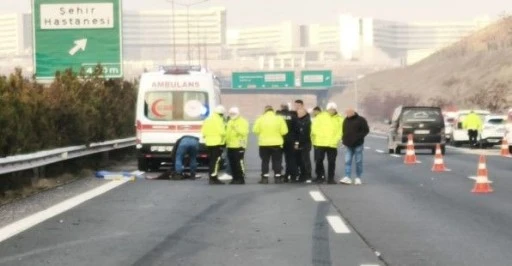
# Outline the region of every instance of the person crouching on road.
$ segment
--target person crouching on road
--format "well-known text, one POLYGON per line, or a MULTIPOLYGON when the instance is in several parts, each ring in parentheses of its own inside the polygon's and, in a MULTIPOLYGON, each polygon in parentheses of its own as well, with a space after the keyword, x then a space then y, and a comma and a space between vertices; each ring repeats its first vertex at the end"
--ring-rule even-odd
POLYGON ((342 118, 336 113, 337 105, 332 102, 327 104, 326 111, 321 113, 316 116, 312 123, 311 135, 312 141, 313 139, 316 146, 315 160, 316 165, 315 169, 317 177, 314 182, 321 183, 325 181, 324 159, 327 154, 328 168, 327 176, 328 178, 328 184, 337 184, 334 180, 336 164, 336 160, 338 152, 337 148, 341 139, 342 130, 341 128, 342 118))
POLYGON ((220 105, 215 108, 213 113, 204 121, 201 132, 206 144, 208 154, 209 162, 209 183, 213 185, 225 184, 218 179, 219 171, 222 153, 223 153, 223 148, 225 145, 225 140, 226 132, 224 120, 223 116, 225 112, 225 108, 221 105, 220 105))
POLYGON ((232 107, 229 111, 229 115, 230 119, 227 124, 226 133, 226 138, 227 154, 232 173, 233 178, 230 184, 245 184, 245 175, 244 158, 245 150, 247 146, 247 142, 249 131, 249 125, 248 121, 244 118, 240 116, 240 110, 236 107, 232 107))
POLYGON ((343 135, 342 140, 343 144, 346 148, 345 157, 345 177, 339 182, 343 184, 352 184, 351 176, 352 168, 352 161, 355 156, 356 172, 356 178, 354 184, 357 185, 363 184, 361 179, 363 172, 363 162, 364 140, 369 132, 369 127, 365 118, 359 115, 352 108, 346 109, 346 117, 343 123, 343 135))
POLYGON ((196 179, 197 165, 197 157, 199 149, 199 138, 189 135, 184 135, 176 141, 175 147, 171 153, 172 167, 168 171, 161 175, 158 179, 163 179, 180 180, 189 179, 194 180, 196 179), (184 175, 184 160, 187 155, 189 159, 189 163, 190 175, 184 175))
POLYGON ((274 173, 274 177, 275 183, 282 183, 281 175, 282 167, 282 146, 284 142, 283 136, 288 133, 288 129, 285 120, 276 114, 271 106, 266 106, 265 109, 264 114, 257 119, 253 127, 253 133, 258 136, 259 154, 262 161, 261 164, 261 177, 260 184, 268 184, 270 159, 272 162, 272 166, 274 173))

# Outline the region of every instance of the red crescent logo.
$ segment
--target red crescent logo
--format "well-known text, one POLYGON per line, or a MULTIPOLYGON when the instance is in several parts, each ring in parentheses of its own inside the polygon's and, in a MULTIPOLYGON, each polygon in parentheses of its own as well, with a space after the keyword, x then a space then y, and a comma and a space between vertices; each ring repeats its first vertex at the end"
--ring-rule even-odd
POLYGON ((159 117, 164 117, 166 116, 158 112, 157 107, 159 103, 165 101, 162 99, 158 99, 160 100, 156 100, 152 105, 151 110, 153 114, 159 117))

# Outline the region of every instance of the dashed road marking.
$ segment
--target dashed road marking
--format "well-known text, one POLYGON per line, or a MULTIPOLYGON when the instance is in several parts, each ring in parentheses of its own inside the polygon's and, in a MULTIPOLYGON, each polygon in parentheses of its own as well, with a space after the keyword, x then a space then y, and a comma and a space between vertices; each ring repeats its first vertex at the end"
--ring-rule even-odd
POLYGON ((378 153, 384 153, 384 151, 382 150, 376 149, 375 151, 378 153))
POLYGON ((74 197, 66 200, 51 207, 8 225, 0 229, 0 242, 8 239, 36 225, 71 209, 85 202, 109 191, 130 181, 127 180, 122 180, 120 181, 112 181, 74 197))
POLYGON ((401 158, 403 156, 396 154, 392 154, 389 156, 397 158, 401 158))
POLYGON ((317 191, 310 191, 309 193, 311 197, 312 197, 314 201, 318 202, 322 202, 326 201, 326 199, 321 192, 317 191))
POLYGON ((365 147, 366 150, 370 150, 372 148, 368 146, 365 147))
POLYGON ((335 233, 340 234, 347 234, 351 232, 350 230, 339 216, 328 216, 326 217, 328 221, 335 233))

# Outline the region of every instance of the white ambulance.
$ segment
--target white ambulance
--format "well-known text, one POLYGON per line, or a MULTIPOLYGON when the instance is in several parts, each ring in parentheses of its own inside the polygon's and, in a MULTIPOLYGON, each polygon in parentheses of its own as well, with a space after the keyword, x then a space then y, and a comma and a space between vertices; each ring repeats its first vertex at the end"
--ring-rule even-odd
MULTIPOLYGON (((159 71, 142 74, 139 87, 136 110, 136 130, 138 166, 139 170, 144 171, 158 170, 162 164, 172 163, 170 156, 176 142, 183 135, 191 135, 199 137, 204 144, 204 141, 200 133, 204 119, 208 117, 212 108, 221 103, 220 90, 220 80, 210 71, 199 66, 172 66, 170 67, 160 67, 159 71)), ((198 158, 199 166, 202 167, 208 165, 208 157, 202 143, 198 158)))

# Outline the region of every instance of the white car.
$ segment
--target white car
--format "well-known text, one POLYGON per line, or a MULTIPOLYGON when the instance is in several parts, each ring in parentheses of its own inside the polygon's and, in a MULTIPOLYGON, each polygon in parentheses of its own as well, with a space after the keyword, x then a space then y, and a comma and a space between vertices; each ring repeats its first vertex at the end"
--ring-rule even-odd
MULTIPOLYGON (((467 130, 463 128, 462 124, 467 115, 472 111, 470 110, 462 110, 457 113, 457 116, 455 121, 454 122, 454 127, 453 127, 450 139, 450 143, 455 146, 460 146, 464 144, 468 144, 469 143, 469 139, 468 132, 467 130)), ((485 121, 486 116, 492 114, 488 111, 484 110, 474 110, 475 113, 479 115, 482 121, 485 121)))
POLYGON ((495 145, 500 144, 505 136, 506 132, 506 126, 505 124, 506 120, 506 116, 500 115, 489 115, 485 117, 482 131, 480 134, 479 142, 482 147, 491 147, 495 145))
POLYGON ((445 126, 445 133, 446 137, 448 140, 450 139, 452 134, 455 121, 455 118, 445 116, 444 118, 445 126))

